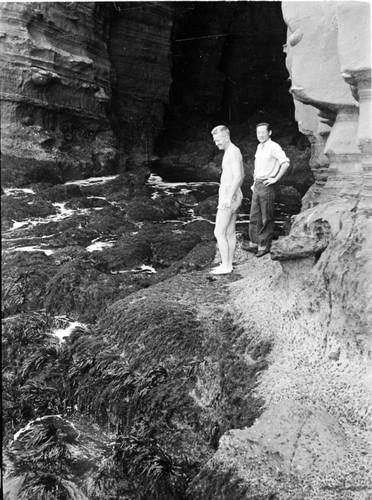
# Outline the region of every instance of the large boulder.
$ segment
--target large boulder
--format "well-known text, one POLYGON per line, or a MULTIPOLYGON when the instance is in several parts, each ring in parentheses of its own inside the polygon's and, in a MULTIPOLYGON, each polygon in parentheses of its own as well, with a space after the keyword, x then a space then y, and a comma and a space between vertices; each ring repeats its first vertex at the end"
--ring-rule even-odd
POLYGON ((250 428, 229 431, 220 440, 219 450, 190 488, 190 492, 194 500, 212 500, 216 498, 223 500, 268 500, 274 498, 285 500, 313 499, 324 498, 338 500, 348 500, 352 498, 367 498, 372 485, 365 473, 371 465, 366 457, 368 445, 361 434, 357 440, 349 438, 348 427, 343 425, 332 415, 321 409, 291 401, 285 400, 270 407, 250 428), (228 476, 230 484, 225 483, 228 476))
POLYGON ((133 221, 163 221, 177 218, 180 213, 180 206, 175 200, 167 198, 158 200, 154 200, 144 197, 138 197, 129 202, 126 208, 128 218, 133 221))

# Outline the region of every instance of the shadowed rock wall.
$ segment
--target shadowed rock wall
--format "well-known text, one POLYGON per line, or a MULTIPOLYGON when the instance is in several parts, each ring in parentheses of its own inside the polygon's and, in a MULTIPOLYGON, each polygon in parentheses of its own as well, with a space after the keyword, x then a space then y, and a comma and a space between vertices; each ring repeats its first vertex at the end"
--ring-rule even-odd
POLYGON ((170 105, 167 123, 168 127, 167 134, 172 137, 172 132, 176 131, 196 141, 200 140, 204 133, 209 137, 213 124, 224 123, 235 129, 240 126, 245 137, 250 132, 249 120, 254 114, 253 123, 270 119, 277 129, 287 129, 293 118, 293 105, 288 94, 287 75, 282 50, 282 46, 285 41, 285 27, 278 2, 176 2, 172 35, 172 74, 173 80, 170 92, 170 105))
POLYGON ((285 27, 278 2, 115 2, 32 3, 1 3, 2 15, 0 29, 3 58, 1 68, 3 182, 20 186, 37 182, 57 183, 97 175, 118 173, 148 162, 154 154, 175 159, 175 165, 182 170, 208 165, 213 156, 210 129, 217 123, 223 122, 231 126, 235 138, 255 140, 254 125, 257 121, 270 120, 279 136, 296 134, 293 117, 293 105, 288 92, 287 73, 281 48, 285 38, 285 27))
POLYGON ((110 81, 110 65, 107 50, 107 27, 104 9, 94 3, 6 3, 1 5, 1 23, 0 27, 2 48, 1 75, 1 114, 3 181, 18 185, 41 181, 56 183, 72 177, 76 178, 111 172, 116 158, 115 141, 106 111, 111 96, 110 81))
POLYGON ((112 87, 113 91, 112 108, 112 117, 115 131, 120 141, 122 151, 124 155, 131 155, 135 162, 137 157, 148 159, 154 148, 154 142, 163 128, 165 106, 168 102, 169 90, 171 83, 169 49, 170 51, 170 33, 173 20, 173 9, 170 4, 158 2, 122 2, 110 7, 111 18, 109 45, 109 54, 113 69, 112 87))

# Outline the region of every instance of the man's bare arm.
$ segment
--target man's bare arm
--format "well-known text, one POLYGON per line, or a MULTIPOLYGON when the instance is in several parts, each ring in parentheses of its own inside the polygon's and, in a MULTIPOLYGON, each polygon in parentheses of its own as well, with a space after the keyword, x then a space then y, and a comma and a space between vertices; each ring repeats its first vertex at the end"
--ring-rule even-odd
POLYGON ((280 167, 278 172, 276 176, 272 178, 270 178, 264 181, 265 186, 266 185, 270 185, 274 184, 280 180, 278 179, 281 179, 288 169, 290 164, 289 162, 284 162, 280 167))
POLYGON ((232 180, 229 193, 229 197, 231 200, 237 190, 241 185, 243 181, 244 177, 244 172, 242 160, 242 157, 238 148, 233 154, 229 160, 230 162, 230 169, 232 176, 232 180))

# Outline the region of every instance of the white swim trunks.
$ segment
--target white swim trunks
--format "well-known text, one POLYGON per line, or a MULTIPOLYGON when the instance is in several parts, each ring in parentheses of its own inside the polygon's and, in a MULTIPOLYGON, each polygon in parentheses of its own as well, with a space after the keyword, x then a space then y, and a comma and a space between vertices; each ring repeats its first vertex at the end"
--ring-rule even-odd
POLYGON ((226 210, 231 210, 232 213, 235 213, 239 208, 243 200, 243 196, 242 192, 240 188, 236 191, 232 199, 230 207, 228 204, 227 199, 230 188, 230 186, 220 186, 219 191, 219 196, 217 209, 226 210))

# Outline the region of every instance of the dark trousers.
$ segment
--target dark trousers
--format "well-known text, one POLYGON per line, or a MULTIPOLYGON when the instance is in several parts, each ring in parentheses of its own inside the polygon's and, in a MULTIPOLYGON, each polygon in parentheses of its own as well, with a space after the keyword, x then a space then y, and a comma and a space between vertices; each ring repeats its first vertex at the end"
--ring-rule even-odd
POLYGON ((261 247, 270 248, 274 232, 274 213, 275 189, 273 185, 265 186, 261 180, 256 180, 253 193, 251 205, 250 216, 249 235, 251 242, 260 246, 261 247))

